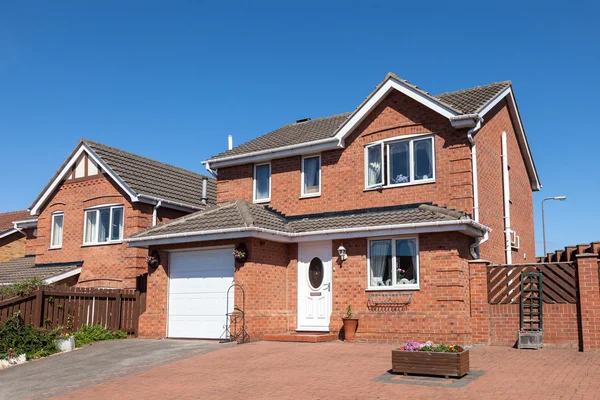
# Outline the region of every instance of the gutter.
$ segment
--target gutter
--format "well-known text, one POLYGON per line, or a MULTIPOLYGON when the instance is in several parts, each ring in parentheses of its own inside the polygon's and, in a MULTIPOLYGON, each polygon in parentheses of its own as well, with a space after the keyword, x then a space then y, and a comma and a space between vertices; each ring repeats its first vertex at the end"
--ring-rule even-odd
POLYGON ((265 155, 269 155, 286 151, 304 148, 324 144, 334 144, 337 146, 341 147, 340 141, 334 137, 323 139, 321 139, 309 142, 300 143, 281 147, 236 155, 202 161, 202 164, 206 165, 208 170, 211 163, 213 164, 217 163, 217 164, 230 161, 234 162, 237 160, 242 160, 248 158, 265 155))
POLYGON ((202 207, 196 206, 191 205, 183 203, 167 200, 155 197, 142 194, 137 194, 138 199, 145 199, 150 200, 155 204, 159 202, 169 204, 183 208, 185 208, 198 211, 203 209, 202 207))
POLYGON ((449 227, 469 226, 483 233, 490 231, 490 228, 472 220, 440 221, 408 224, 388 225, 367 227, 347 228, 336 229, 305 232, 287 232, 258 227, 246 227, 187 232, 171 234, 156 235, 147 237, 137 238, 127 238, 123 242, 134 243, 138 243, 164 239, 180 238, 221 234, 247 232, 256 232, 286 237, 291 239, 321 235, 329 235, 359 232, 381 231, 399 229, 449 227))

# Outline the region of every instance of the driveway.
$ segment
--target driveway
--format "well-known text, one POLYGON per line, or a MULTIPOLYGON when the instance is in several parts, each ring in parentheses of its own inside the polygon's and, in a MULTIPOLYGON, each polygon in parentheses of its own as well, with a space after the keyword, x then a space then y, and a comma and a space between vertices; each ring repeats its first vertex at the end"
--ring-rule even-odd
POLYGON ((46 398, 78 389, 96 385, 170 363, 210 352, 234 344, 221 344, 213 342, 173 340, 147 340, 129 339, 96 343, 74 351, 45 358, 0 371, 0 399, 46 398))
POLYGON ((587 399, 600 398, 600 354, 553 349, 523 350, 501 347, 486 347, 471 350, 471 374, 460 380, 437 378, 407 377, 390 374, 392 344, 356 344, 333 342, 319 344, 263 342, 240 345, 230 344, 225 345, 184 342, 123 341, 126 346, 114 348, 112 342, 102 346, 105 354, 96 363, 80 362, 70 365, 78 357, 84 357, 84 350, 59 357, 63 370, 50 359, 0 372, 1 394, 8 388, 13 399, 35 394, 39 398, 47 398, 53 395, 61 399, 127 399, 131 398, 174 399, 376 399, 400 398, 421 399, 498 399, 515 398, 538 399, 587 399), (136 362, 128 358, 144 348, 156 349, 161 346, 168 346, 159 352, 164 356, 136 362), (12 386, 30 386, 29 382, 38 389, 15 391, 12 386), (44 382, 51 385, 45 392, 42 388, 44 382), (105 364, 119 364, 118 370, 105 364), (88 379, 97 372, 98 380, 88 379), (7 371, 12 375, 9 380, 5 380, 7 371))

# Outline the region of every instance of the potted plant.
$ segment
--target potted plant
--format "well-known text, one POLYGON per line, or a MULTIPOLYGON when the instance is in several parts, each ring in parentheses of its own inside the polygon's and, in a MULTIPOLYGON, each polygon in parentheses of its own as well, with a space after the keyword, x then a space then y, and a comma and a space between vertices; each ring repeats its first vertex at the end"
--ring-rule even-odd
POLYGON ((72 351, 75 347, 74 337, 68 333, 63 333, 57 338, 56 342, 58 349, 62 352, 72 351))
POLYGON ((348 304, 346 317, 342 318, 343 320, 344 338, 346 341, 353 342, 355 339, 355 333, 357 329, 358 322, 358 318, 355 318, 350 304, 349 306, 348 304))
POLYGON ((432 375, 448 377, 461 377, 469 373, 469 351, 458 345, 434 344, 431 340, 422 344, 413 340, 408 340, 406 344, 392 351, 392 370, 394 373, 432 375))
POLYGON ((248 249, 245 243, 241 243, 234 249, 233 254, 234 258, 237 262, 244 263, 247 261, 248 257, 248 249))

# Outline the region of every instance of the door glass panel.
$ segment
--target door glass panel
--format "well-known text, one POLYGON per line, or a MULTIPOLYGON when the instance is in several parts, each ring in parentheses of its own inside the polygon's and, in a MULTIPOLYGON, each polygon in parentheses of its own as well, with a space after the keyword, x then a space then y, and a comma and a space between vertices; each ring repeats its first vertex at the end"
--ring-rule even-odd
POLYGON ((308 270, 308 276, 310 284, 314 289, 318 289, 321 285, 323 281, 324 274, 324 270, 322 261, 317 257, 316 257, 311 260, 308 270))

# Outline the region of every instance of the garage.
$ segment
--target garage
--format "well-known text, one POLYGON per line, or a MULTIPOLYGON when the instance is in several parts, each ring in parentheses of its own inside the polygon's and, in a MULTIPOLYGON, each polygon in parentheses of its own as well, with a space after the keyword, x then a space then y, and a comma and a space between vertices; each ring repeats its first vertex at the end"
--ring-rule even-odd
POLYGON ((233 247, 210 249, 170 253, 169 266, 169 291, 167 336, 173 338, 190 338, 213 339, 223 338, 224 328, 226 319, 225 314, 233 310, 233 289, 230 293, 229 310, 227 310, 227 291, 233 283, 234 275, 234 259, 232 253, 233 247))

